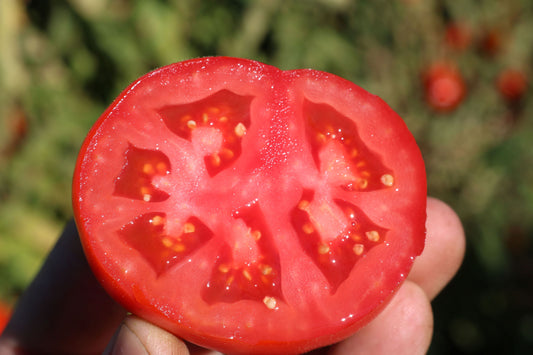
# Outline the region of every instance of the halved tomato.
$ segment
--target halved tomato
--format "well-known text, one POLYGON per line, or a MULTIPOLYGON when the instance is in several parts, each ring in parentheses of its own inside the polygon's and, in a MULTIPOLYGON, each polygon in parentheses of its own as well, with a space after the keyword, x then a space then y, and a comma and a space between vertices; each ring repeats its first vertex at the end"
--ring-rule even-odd
POLYGON ((130 311, 194 343, 231 354, 286 354, 299 353, 341 340, 372 319, 398 289, 424 245, 426 189, 424 164, 418 147, 401 118, 379 98, 335 75, 313 70, 283 70, 251 60, 213 56, 169 65, 143 76, 124 91, 94 125, 82 147, 74 174, 73 199, 75 216, 86 255, 96 275, 108 292, 130 311))

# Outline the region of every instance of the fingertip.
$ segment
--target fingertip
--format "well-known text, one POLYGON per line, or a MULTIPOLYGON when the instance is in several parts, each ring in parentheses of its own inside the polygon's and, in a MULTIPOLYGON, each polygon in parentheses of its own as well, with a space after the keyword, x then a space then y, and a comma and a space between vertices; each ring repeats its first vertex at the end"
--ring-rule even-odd
POLYGON ((431 300, 441 291, 457 272, 463 260, 466 246, 465 236, 462 224, 458 216, 452 208, 440 200, 429 197, 427 205, 427 218, 426 225, 427 229, 426 242, 424 250, 416 260, 409 276, 410 280, 418 284, 427 294, 431 300))
POLYGON ((385 354, 408 355, 425 354, 429 347, 433 332, 433 316, 430 302, 424 290, 414 283, 406 281, 383 311, 370 323, 349 338, 335 346, 330 353, 331 355, 352 354, 385 354))
POLYGON ((184 342, 172 334, 136 316, 131 315, 127 317, 119 328, 115 336, 109 345, 105 353, 111 355, 145 355, 152 354, 189 355, 189 352, 184 342))

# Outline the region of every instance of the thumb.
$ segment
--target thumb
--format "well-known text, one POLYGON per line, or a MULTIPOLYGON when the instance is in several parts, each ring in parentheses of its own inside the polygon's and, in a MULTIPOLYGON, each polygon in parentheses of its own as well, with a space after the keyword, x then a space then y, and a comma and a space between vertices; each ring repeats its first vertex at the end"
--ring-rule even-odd
POLYGON ((115 334, 104 353, 106 355, 146 355, 151 354, 174 355, 189 355, 186 344, 170 333, 142 319, 132 315, 128 315, 125 319, 115 334))

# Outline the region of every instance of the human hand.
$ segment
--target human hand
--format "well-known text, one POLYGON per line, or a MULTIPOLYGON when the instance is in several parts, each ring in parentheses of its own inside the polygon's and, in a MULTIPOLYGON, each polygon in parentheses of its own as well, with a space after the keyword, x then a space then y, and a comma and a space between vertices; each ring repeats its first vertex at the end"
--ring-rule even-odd
MULTIPOLYGON (((103 351, 107 354, 140 354, 209 355, 218 353, 185 343, 175 336, 137 317, 130 315, 107 295, 94 277, 84 257, 75 226, 70 222, 37 276, 19 301, 11 320, 0 338, 0 355, 15 355, 20 349, 32 353, 75 354, 97 354, 103 351)), ((376 354, 424 354, 430 345, 433 327, 433 316, 430 301, 440 292, 456 273, 463 259, 465 245, 464 234, 460 221, 452 210, 439 200, 428 198, 427 236, 425 250, 417 259, 409 276, 387 307, 372 322, 344 341, 329 347, 312 351, 312 355, 325 354, 336 355, 365 353, 376 354)))

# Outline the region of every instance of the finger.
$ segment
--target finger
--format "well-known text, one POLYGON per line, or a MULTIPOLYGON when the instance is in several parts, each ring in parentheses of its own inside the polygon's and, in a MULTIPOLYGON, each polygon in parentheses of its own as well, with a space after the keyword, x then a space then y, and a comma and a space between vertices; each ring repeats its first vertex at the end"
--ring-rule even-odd
POLYGON ((406 281, 383 311, 370 323, 349 338, 331 348, 329 355, 345 355, 370 354, 379 355, 383 354, 410 355, 425 354, 429 347, 433 330, 433 320, 430 302, 424 291, 419 286, 412 282, 406 281))
POLYGON ((431 300, 441 291, 457 272, 462 262, 465 251, 465 237, 462 225, 458 217, 452 209, 443 202, 433 198, 428 198, 427 219, 426 223, 427 231, 425 248, 422 254, 417 258, 409 275, 408 279, 418 284, 426 293, 431 300))
POLYGON ((109 355, 117 355, 121 354, 125 355, 150 354, 175 355, 190 355, 184 342, 179 339, 170 333, 135 316, 128 316, 121 325, 115 337, 104 354, 109 355))
POLYGON ((105 351, 103 355, 128 354, 161 354, 165 355, 169 354, 176 355, 222 355, 221 353, 207 349, 182 341, 174 335, 134 315, 131 315, 126 317, 123 323, 120 327, 105 351))
POLYGON ((11 319, 0 339, 0 353, 10 354, 16 346, 30 353, 44 353, 63 354, 67 353, 88 354, 101 353, 126 314, 125 310, 112 300, 105 292, 94 277, 84 256, 75 225, 70 221, 37 276, 19 300, 11 319))

